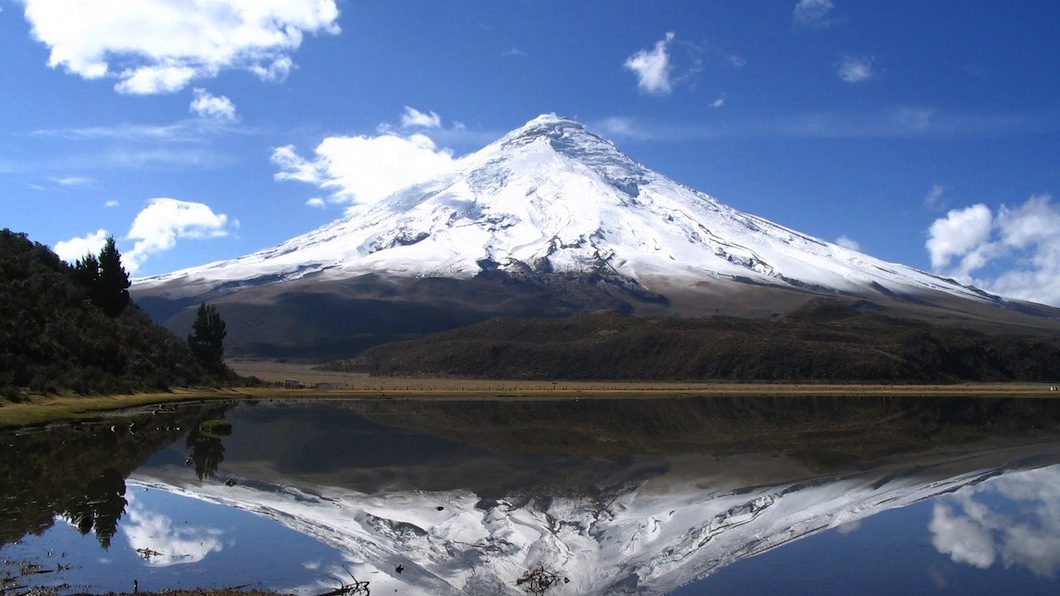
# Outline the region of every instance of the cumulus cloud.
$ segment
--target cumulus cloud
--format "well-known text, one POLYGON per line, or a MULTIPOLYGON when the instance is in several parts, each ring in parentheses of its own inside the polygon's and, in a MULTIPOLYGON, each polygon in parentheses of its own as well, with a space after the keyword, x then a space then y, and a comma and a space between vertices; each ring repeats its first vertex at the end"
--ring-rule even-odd
POLYGON ((63 260, 72 263, 81 258, 89 254, 96 255, 101 251, 109 234, 105 229, 99 229, 94 233, 90 233, 83 237, 77 237, 62 241, 57 242, 52 250, 63 260))
POLYGON ((938 219, 929 227, 929 238, 926 245, 930 255, 932 267, 937 270, 949 266, 952 258, 968 256, 978 247, 988 244, 993 223, 993 214, 989 208, 981 203, 970 207, 948 211, 945 218, 938 219))
POLYGON ((1014 474, 962 491, 951 497, 943 498, 934 505, 932 519, 929 525, 933 545, 937 551, 950 557, 952 561, 986 569, 999 562, 1006 567, 1024 567, 1039 577, 1054 579, 1060 570, 1060 486, 1060 467, 1051 467, 1014 474), (1004 505, 995 509, 997 503, 1004 505))
POLYGON ((664 38, 656 43, 651 50, 640 50, 628 58, 624 64, 625 68, 634 72, 638 80, 638 87, 648 93, 658 95, 668 95, 672 90, 670 57, 668 51, 669 44, 674 40, 675 34, 671 32, 667 32, 664 38))
POLYGON ((441 126, 441 118, 436 112, 432 111, 425 113, 405 105, 405 111, 401 117, 401 124, 402 128, 422 127, 423 128, 437 128, 441 126))
POLYGON ((194 96, 189 108, 190 112, 200 117, 228 121, 234 121, 237 117, 236 108, 233 102, 227 96, 214 96, 204 89, 200 88, 196 88, 193 92, 194 96))
POLYGON ((148 510, 136 500, 134 495, 129 494, 130 503, 126 510, 127 518, 121 522, 121 530, 132 550, 149 548, 158 554, 146 560, 146 565, 153 567, 168 567, 173 565, 195 563, 203 560, 211 553, 222 551, 224 547, 223 533, 220 529, 186 524, 177 524, 168 516, 148 510))
POLYGON ((148 201, 148 205, 137 214, 125 239, 134 241, 134 247, 123 255, 123 262, 130 273, 135 273, 151 255, 173 248, 178 239, 194 239, 217 238, 229 235, 231 228, 239 222, 230 223, 227 215, 215 213, 208 205, 202 203, 182 201, 170 198, 156 198, 148 201))
POLYGON ((275 176, 275 180, 292 180, 316 185, 331 192, 329 202, 363 204, 376 202, 405 187, 451 170, 456 161, 449 149, 439 148, 429 136, 417 133, 405 136, 387 132, 376 136, 335 136, 325 138, 316 148, 311 158, 300 156, 292 145, 274 149, 271 161, 281 169, 275 176))
POLYGON ((34 37, 51 49, 47 65, 54 68, 60 67, 85 79, 117 78, 116 90, 121 93, 138 94, 170 93, 183 88, 192 80, 213 77, 223 70, 235 69, 249 71, 266 81, 283 79, 294 65, 290 55, 299 48, 306 33, 338 34, 336 0, 217 0, 185 3, 166 0, 97 0, 93 2, 78 0, 24 0, 26 18, 31 25, 34 37))
POLYGON ((873 61, 870 57, 861 56, 843 55, 837 66, 837 75, 843 81, 850 84, 856 84, 869 80, 875 76, 873 61))
POLYGON ((849 238, 845 235, 842 235, 835 240, 835 244, 848 249, 856 251, 860 251, 861 249, 860 244, 856 241, 849 238))
POLYGON ((834 8, 832 0, 800 0, 796 5, 793 12, 793 22, 795 26, 806 28, 818 28, 825 27, 837 22, 837 19, 828 17, 834 8))
POLYGON ((109 200, 104 203, 104 207, 109 208, 114 208, 120 206, 120 202, 116 200, 109 200))
POLYGON ((1014 207, 1003 205, 994 212, 983 204, 949 211, 945 217, 937 219, 929 228, 926 245, 934 271, 1002 295, 1060 306, 1060 206, 1053 204, 1050 195, 1037 195, 1029 198, 1024 204, 1014 207))

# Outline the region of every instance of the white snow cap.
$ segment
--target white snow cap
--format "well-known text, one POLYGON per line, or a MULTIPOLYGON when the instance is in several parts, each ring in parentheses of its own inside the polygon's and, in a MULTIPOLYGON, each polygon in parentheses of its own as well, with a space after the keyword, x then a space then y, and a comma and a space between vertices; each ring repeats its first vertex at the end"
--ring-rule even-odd
POLYGON ((639 282, 664 280, 669 287, 689 287, 704 281, 741 281, 774 286, 867 294, 883 293, 910 294, 932 289, 978 300, 996 300, 976 289, 905 266, 886 262, 736 210, 703 193, 681 185, 623 155, 614 144, 586 130, 579 122, 553 114, 542 114, 474 154, 462 158, 454 171, 398 191, 382 201, 356 208, 342 218, 278 246, 243 257, 137 281, 140 288, 181 278, 211 284, 269 276, 281 280, 326 270, 331 277, 344 278, 372 272, 395 275, 470 278, 488 268, 522 273, 593 272, 603 269, 639 282))

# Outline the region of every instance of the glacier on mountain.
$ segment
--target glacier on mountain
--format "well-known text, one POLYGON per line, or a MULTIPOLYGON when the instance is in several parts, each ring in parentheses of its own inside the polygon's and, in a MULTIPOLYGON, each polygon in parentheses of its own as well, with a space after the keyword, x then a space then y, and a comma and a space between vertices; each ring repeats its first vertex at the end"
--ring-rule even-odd
POLYGON ((675 182, 625 156, 612 143, 588 131, 577 121, 543 114, 477 152, 456 161, 452 172, 404 189, 377 203, 356 206, 340 219, 269 249, 238 258, 135 281, 140 289, 177 282, 204 292, 227 283, 290 280, 317 273, 323 279, 343 279, 369 273, 414 277, 448 277, 465 279, 494 270, 523 275, 602 272, 624 277, 656 292, 735 282, 825 292, 901 296, 937 291, 981 301, 999 300, 981 291, 904 265, 890 263, 806 235, 724 205, 712 197, 675 182))

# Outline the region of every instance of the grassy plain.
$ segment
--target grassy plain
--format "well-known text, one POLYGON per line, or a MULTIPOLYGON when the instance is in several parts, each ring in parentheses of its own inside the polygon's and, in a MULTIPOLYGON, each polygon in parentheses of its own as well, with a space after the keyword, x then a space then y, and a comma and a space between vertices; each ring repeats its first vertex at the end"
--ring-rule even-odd
POLYGON ((1060 394, 1047 384, 1019 383, 930 385, 856 384, 593 381, 513 381, 436 378, 378 378, 360 374, 316 370, 311 364, 259 361, 233 361, 228 364, 241 375, 252 375, 269 383, 281 383, 286 379, 296 379, 306 386, 302 389, 285 389, 278 387, 177 389, 167 392, 106 396, 34 396, 22 403, 0 402, 0 428, 38 425, 57 421, 96 418, 104 412, 176 402, 233 399, 287 399, 310 398, 375 399, 460 399, 464 400, 629 398, 719 396, 851 396, 944 397, 948 396, 1060 398, 1060 394))

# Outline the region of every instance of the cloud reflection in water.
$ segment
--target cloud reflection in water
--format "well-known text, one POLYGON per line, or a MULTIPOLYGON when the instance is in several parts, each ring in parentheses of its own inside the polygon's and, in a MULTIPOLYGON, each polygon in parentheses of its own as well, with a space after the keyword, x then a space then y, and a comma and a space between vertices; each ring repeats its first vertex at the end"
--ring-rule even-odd
POLYGON ((151 567, 162 567, 200 562, 211 553, 223 550, 223 531, 219 529, 193 525, 185 523, 177 525, 169 516, 147 510, 146 506, 130 495, 127 511, 128 517, 121 523, 121 529, 131 548, 141 553, 148 553, 144 558, 151 567))
POLYGON ((941 554, 948 555, 952 561, 986 569, 999 562, 1007 568, 1015 566, 1026 568, 1039 578, 1055 578, 1060 570, 1060 465, 1016 474, 960 491, 935 503, 929 528, 934 546, 941 554))

